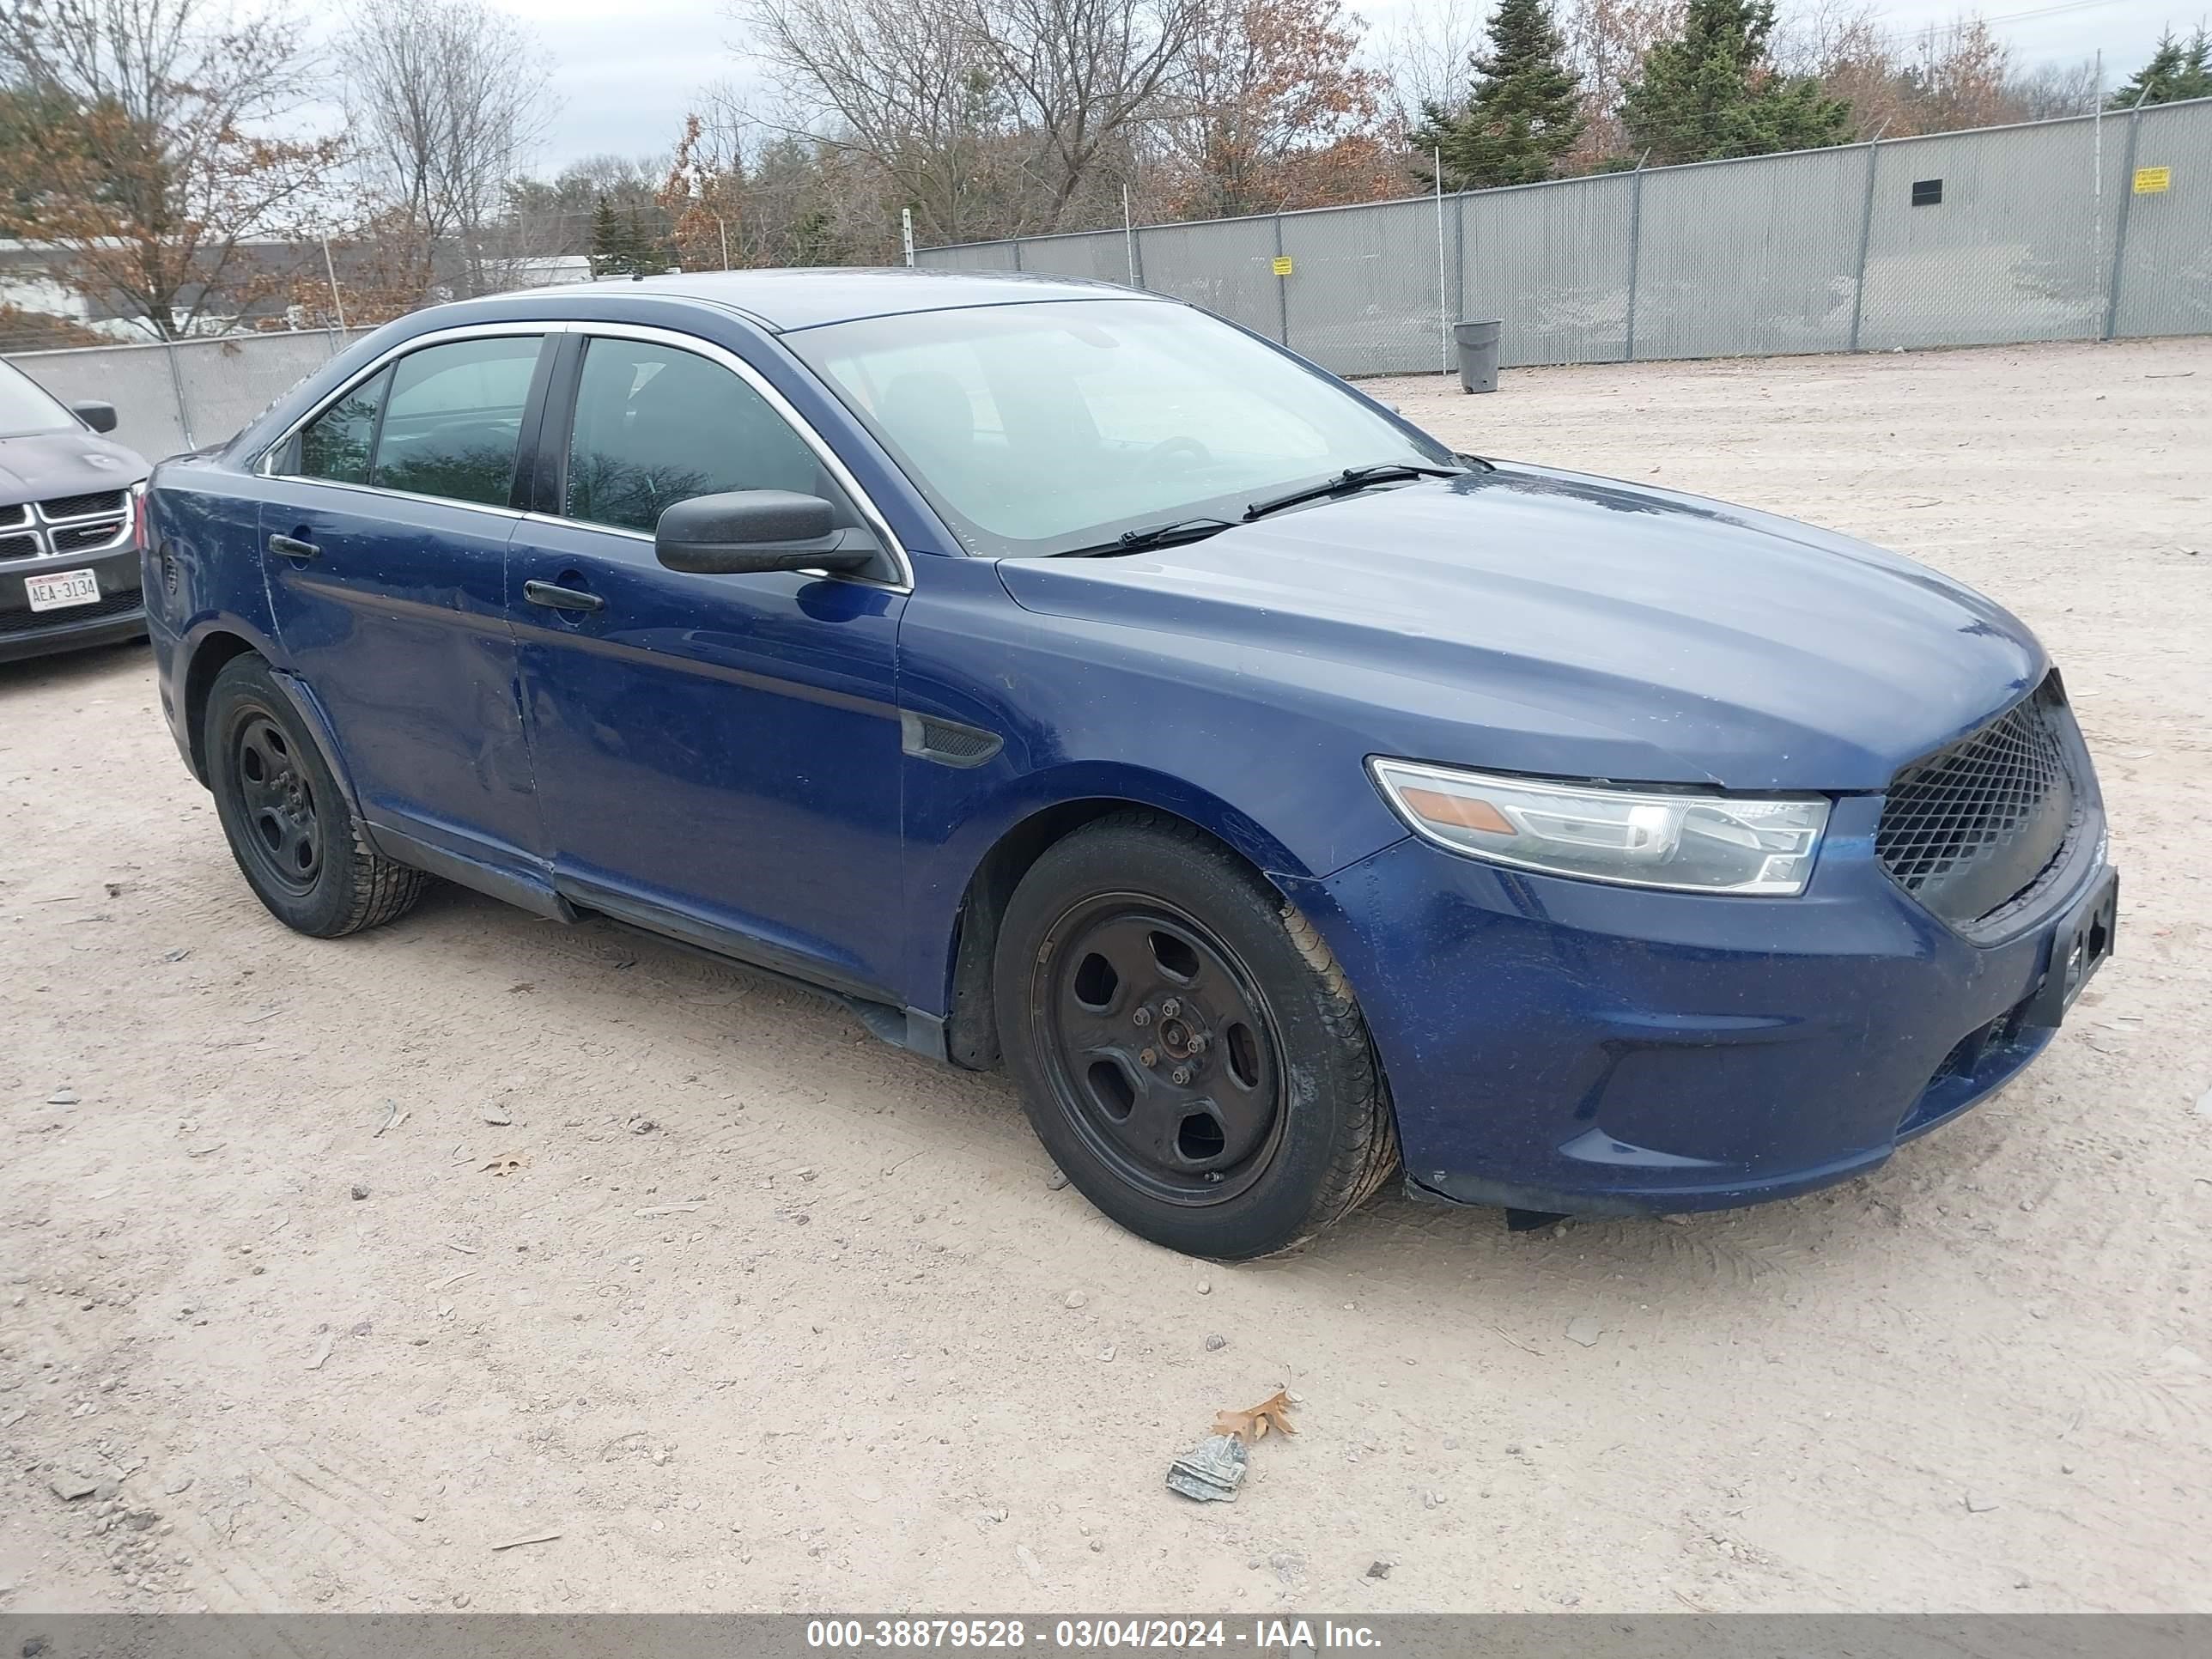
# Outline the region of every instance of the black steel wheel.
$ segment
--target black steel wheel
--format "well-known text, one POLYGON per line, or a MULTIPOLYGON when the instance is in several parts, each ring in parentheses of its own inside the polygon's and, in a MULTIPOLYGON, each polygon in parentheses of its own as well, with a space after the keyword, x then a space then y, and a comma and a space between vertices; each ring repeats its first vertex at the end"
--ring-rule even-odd
POLYGON ((1381 1186, 1396 1168, 1397 1144, 1385 1089, 1364 1021, 1343 975, 1313 927, 1247 864, 1193 826, 1154 812, 1125 811, 1093 822, 1046 850, 1015 890, 1002 923, 994 963, 994 1000, 1002 1049, 1041 1140, 1085 1196, 1132 1231, 1187 1253, 1234 1260, 1281 1250, 1340 1218, 1381 1186))
POLYGON ((230 757, 249 830, 241 852, 254 861, 264 878, 293 893, 311 893, 322 868, 324 827, 318 822, 313 790, 288 738, 268 714, 254 710, 238 724, 234 738, 234 752, 230 757))
POLYGON ((1073 1105, 1073 1121, 1092 1149, 1130 1184, 1169 1202, 1200 1206, 1228 1201, 1251 1187, 1277 1147, 1283 1120, 1282 1068, 1275 1024, 1251 972, 1204 922, 1157 899, 1131 891, 1086 899, 1054 923, 1052 948, 1040 967, 1046 1058, 1056 1091, 1073 1105))
POLYGON ((422 873, 385 858, 374 849, 314 739, 263 659, 244 654, 224 665, 210 690, 203 724, 210 784, 225 833, 240 872, 267 908, 289 927, 318 937, 337 937, 393 920, 412 907, 428 879, 422 873))

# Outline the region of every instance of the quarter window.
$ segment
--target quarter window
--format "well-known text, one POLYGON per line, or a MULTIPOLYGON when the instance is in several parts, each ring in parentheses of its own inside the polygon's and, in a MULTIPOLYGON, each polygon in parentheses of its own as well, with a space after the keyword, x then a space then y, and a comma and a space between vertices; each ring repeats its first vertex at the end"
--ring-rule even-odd
POLYGON ((384 488, 470 502, 506 507, 509 502, 521 425, 541 342, 537 337, 498 337, 436 345, 406 356, 392 369, 368 482, 384 488))
POLYGON ((303 477, 358 484, 368 483, 376 422, 390 387, 392 372, 387 368, 342 398, 301 430, 297 472, 303 477))
POLYGON ((762 396, 737 374, 695 354, 659 343, 595 337, 586 343, 568 460, 564 512, 569 518, 650 533, 666 506, 698 495, 751 489, 781 489, 843 501, 808 447, 762 396))

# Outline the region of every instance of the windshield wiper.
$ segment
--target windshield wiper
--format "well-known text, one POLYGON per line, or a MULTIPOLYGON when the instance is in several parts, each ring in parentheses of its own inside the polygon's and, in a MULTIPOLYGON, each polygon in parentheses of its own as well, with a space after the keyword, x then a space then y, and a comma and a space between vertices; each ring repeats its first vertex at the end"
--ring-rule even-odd
POLYGON ((1130 530, 1111 541, 1066 550, 1054 556, 1091 556, 1124 554, 1200 540, 1235 526, 1234 521, 1213 517, 1198 517, 1130 530))
POLYGON ((1249 521, 1290 507, 1356 491, 1372 484, 1425 477, 1449 478, 1463 476, 1468 469, 1415 463, 1387 463, 1346 469, 1328 481, 1250 504, 1243 516, 1249 521))

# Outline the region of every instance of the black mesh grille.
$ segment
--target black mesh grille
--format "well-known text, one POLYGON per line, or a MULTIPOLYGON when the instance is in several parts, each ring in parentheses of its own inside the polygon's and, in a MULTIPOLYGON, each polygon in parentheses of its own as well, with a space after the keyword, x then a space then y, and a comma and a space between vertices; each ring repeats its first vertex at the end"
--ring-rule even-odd
POLYGON ((2063 848, 2075 813, 2075 792, 2057 721, 2064 717, 2055 686, 2048 684, 1984 728, 1899 772, 1890 786, 1876 833, 1876 852, 1891 877, 1937 915, 1954 923, 1969 922, 1999 908, 2029 886, 2063 848))
POLYGON ((10 535, 0 536, 0 560, 21 558, 36 556, 44 550, 35 535, 27 532, 10 535))
POLYGON ((124 520, 106 520, 86 524, 51 528, 47 532, 55 552, 63 553, 103 546, 118 539, 124 529, 124 520))
POLYGON ((119 616, 141 608, 142 592, 136 587, 107 594, 94 603, 38 612, 27 611, 0 611, 0 636, 24 635, 51 628, 64 628, 98 619, 119 616))
POLYGON ((41 514, 49 520, 80 517, 100 513, 120 513, 126 505, 127 491, 114 490, 79 495, 41 501, 41 514))
POLYGON ((30 507, 26 502, 0 507, 0 526, 13 526, 27 522, 30 514, 30 507))

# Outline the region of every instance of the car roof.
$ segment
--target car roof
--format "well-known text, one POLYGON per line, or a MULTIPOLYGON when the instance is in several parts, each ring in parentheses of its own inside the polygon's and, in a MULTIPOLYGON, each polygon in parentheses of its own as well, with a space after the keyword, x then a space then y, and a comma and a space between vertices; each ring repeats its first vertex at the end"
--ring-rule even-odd
POLYGON ((779 332, 866 318, 927 311, 1052 301, 1158 300, 1161 297, 1100 282, 1013 273, 977 273, 908 268, 827 268, 713 271, 617 279, 538 289, 506 296, 519 302, 582 295, 690 299, 734 309, 779 332))

